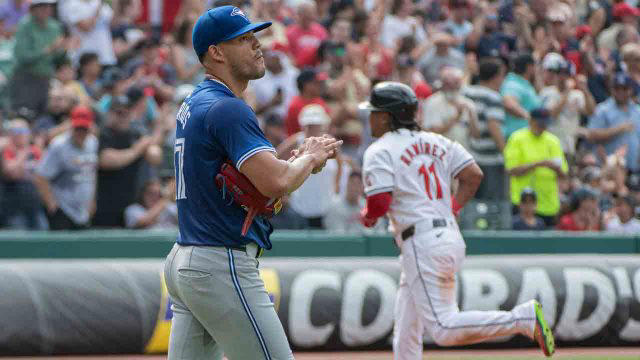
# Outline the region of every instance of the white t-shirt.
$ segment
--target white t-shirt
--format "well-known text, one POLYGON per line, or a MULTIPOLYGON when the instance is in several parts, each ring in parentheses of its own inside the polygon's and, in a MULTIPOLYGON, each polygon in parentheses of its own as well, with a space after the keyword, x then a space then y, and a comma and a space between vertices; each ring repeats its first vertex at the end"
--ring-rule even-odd
POLYGON ((413 34, 417 44, 421 44, 426 40, 427 36, 425 31, 420 23, 415 18, 411 17, 401 19, 394 15, 387 14, 383 21, 380 36, 380 40, 383 46, 387 48, 395 48, 398 39, 413 34))
MULTIPOLYGON (((574 89, 569 92, 567 101, 564 107, 555 120, 549 127, 548 131, 557 136, 560 140, 564 152, 570 154, 574 154, 581 114, 586 105, 586 100, 584 94, 579 90, 574 89)), ((561 95, 557 87, 553 86, 543 88, 540 94, 545 108, 552 108, 560 101, 561 95)))
POLYGON ((451 187, 456 174, 475 161, 470 153, 459 144, 440 135, 429 132, 402 129, 386 133, 365 151, 363 167, 363 179, 366 195, 370 196, 385 192, 392 192, 393 199, 388 213, 390 218, 393 231, 399 232, 411 225, 430 218, 453 218, 451 207, 451 187))
MULTIPOLYGON (((283 69, 278 75, 267 71, 264 77, 260 79, 251 82, 250 85, 253 89, 255 94, 257 103, 263 105, 270 101, 276 94, 278 88, 282 88, 283 103, 272 108, 270 112, 274 113, 284 119, 286 116, 289 105, 293 97, 298 94, 296 79, 298 75, 298 70, 289 65, 285 66, 283 65, 283 69)), ((265 118, 270 114, 266 113, 261 118, 265 118)), ((284 56, 280 58, 282 62, 284 56)))
MULTIPOLYGON (((438 127, 443 125, 456 116, 457 112, 456 108, 447 99, 443 91, 440 91, 426 99, 422 109, 420 122, 423 129, 438 127)), ((469 116, 469 111, 464 111, 459 121, 447 133, 441 134, 449 139, 458 142, 466 148, 469 148, 468 143, 469 136, 468 132, 469 116)), ((466 105, 471 111, 475 112, 475 104, 469 99, 457 93, 456 97, 458 101, 466 105)))
POLYGON ((80 38, 80 44, 78 48, 72 51, 72 59, 75 63, 83 53, 92 52, 98 55, 99 62, 103 65, 112 65, 116 64, 116 59, 112 40, 110 24, 113 16, 113 10, 101 0, 64 0, 58 3, 58 9, 61 16, 61 20, 70 27, 72 35, 80 38), (79 22, 90 18, 96 13, 98 6, 102 6, 97 22, 94 28, 88 32, 83 32, 74 25, 79 22))
POLYGON ((622 224, 617 216, 613 217, 606 225, 606 231, 614 233, 623 234, 636 234, 640 233, 640 220, 633 218, 626 223, 622 224))
MULTIPOLYGON (((338 164, 336 160, 330 158, 322 171, 316 174, 310 175, 300 188, 290 194, 289 204, 294 211, 305 218, 324 217, 331 208, 331 203, 335 193, 335 182, 338 171, 338 164)), ((351 170, 347 164, 343 164, 342 169, 341 177, 339 181, 340 195, 342 198, 346 188, 346 183, 351 170)))

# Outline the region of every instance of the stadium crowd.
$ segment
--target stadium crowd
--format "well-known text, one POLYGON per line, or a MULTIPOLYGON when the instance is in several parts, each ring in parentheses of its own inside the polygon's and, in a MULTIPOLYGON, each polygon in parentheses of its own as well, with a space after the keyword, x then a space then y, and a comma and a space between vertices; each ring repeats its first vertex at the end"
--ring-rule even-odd
MULTIPOLYGON (((243 96, 259 116, 260 126, 283 158, 305 137, 328 132, 345 141, 340 155, 286 199, 283 212, 271 220, 276 229, 320 228, 345 232, 364 232, 357 215, 364 202, 360 168, 363 151, 373 140, 369 134, 367 113, 357 107, 375 83, 389 79, 410 85, 419 97, 418 122, 423 128, 462 143, 473 154, 485 174, 480 190, 461 216, 464 227, 526 230, 607 231, 634 233, 640 231, 637 212, 640 201, 640 13, 635 0, 249 0, 1 0, 0 4, 1 214, 2 228, 45 230, 100 228, 175 228, 177 223, 174 171, 174 133, 181 102, 205 77, 190 40, 195 19, 209 7, 233 4, 254 20, 273 20, 273 26, 257 34, 262 46, 267 75, 251 83, 243 96), (511 219, 508 224, 496 225, 490 218, 511 219)), ((384 223, 372 231, 385 231, 384 223)))

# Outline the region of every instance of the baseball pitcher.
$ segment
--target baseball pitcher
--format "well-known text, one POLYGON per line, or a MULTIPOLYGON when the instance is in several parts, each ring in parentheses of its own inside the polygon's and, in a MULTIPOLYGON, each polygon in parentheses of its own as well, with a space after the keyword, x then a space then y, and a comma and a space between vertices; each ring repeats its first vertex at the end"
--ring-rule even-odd
POLYGON ((456 300, 455 275, 462 265, 466 247, 454 216, 475 193, 483 177, 482 172, 470 154, 459 144, 439 135, 420 130, 414 119, 417 107, 417 98, 410 87, 397 82, 381 82, 373 88, 369 101, 360 106, 371 111, 369 119, 373 136, 378 138, 364 153, 363 175, 367 203, 361 214, 361 220, 365 226, 373 226, 378 218, 388 213, 395 240, 401 251, 400 261, 402 270, 395 308, 395 324, 393 342, 394 360, 422 359, 423 333, 425 329, 439 346, 448 346, 472 344, 507 335, 522 334, 536 340, 546 357, 554 353, 554 339, 551 331, 544 319, 540 304, 534 300, 518 305, 511 311, 459 311, 456 300), (452 196, 452 184, 455 178, 460 185, 452 196))
POLYGON ((209 10, 200 16, 193 29, 193 46, 208 75, 185 100, 177 114, 177 127, 174 153, 179 221, 179 233, 176 243, 165 261, 164 275, 171 299, 173 312, 168 355, 168 360, 221 360, 223 352, 229 360, 292 360, 293 356, 281 323, 259 275, 257 259, 263 251, 271 248, 270 235, 272 228, 266 217, 279 209, 277 199, 295 190, 314 172, 321 171, 328 158, 334 155, 341 142, 327 136, 305 139, 289 161, 278 159, 272 146, 259 127, 255 114, 241 97, 250 80, 258 79, 266 73, 260 43, 253 33, 269 27, 270 22, 252 23, 238 7, 223 6, 209 10))

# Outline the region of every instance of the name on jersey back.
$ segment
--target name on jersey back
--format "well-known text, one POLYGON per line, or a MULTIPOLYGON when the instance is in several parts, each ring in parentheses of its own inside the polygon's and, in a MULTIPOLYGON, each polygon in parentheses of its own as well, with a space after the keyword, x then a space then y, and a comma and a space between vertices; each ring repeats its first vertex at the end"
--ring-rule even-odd
POLYGON ((431 144, 420 139, 419 140, 406 148, 402 153, 400 158, 406 165, 410 165, 412 160, 419 155, 428 155, 432 157, 437 158, 442 161, 446 153, 444 149, 440 147, 436 144, 431 144))

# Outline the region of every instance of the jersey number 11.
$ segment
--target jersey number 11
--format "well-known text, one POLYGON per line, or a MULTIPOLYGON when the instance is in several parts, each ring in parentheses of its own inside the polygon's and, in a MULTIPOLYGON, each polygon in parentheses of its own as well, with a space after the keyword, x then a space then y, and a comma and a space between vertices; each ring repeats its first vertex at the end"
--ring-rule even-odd
POLYGON ((435 180, 436 188, 436 199, 442 199, 442 190, 441 185, 439 179, 435 170, 435 163, 432 163, 427 169, 424 163, 419 169, 419 174, 424 177, 425 187, 425 191, 429 199, 433 200, 430 183, 430 179, 431 175, 435 180))

